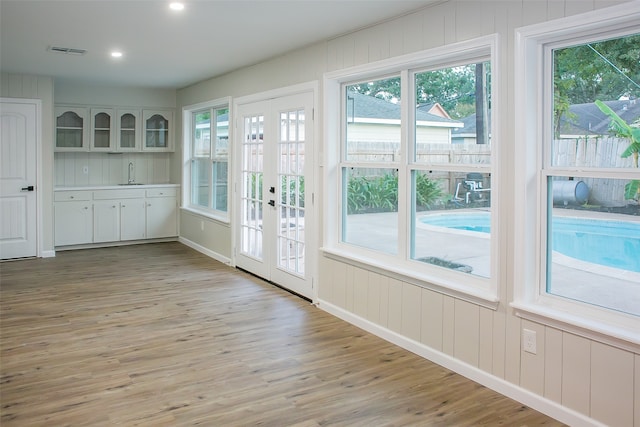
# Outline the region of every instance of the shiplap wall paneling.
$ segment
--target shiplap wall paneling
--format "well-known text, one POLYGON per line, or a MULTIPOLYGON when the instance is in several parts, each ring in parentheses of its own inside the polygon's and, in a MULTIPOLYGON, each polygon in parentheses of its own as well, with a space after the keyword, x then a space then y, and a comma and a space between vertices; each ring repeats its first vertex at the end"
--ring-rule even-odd
POLYGON ((483 307, 479 307, 479 344, 478 367, 486 372, 491 372, 492 368, 492 360, 494 348, 494 321, 493 323, 494 310, 483 307))
POLYGON ((367 315, 368 305, 369 271, 361 268, 353 268, 352 274, 353 288, 353 312, 358 316, 366 319, 367 315))
POLYGON ((369 286, 367 302, 367 312, 366 319, 383 327, 387 327, 388 317, 388 296, 389 290, 388 279, 387 277, 374 272, 369 272, 369 286))
POLYGON ((562 396, 562 354, 563 344, 562 346, 563 335, 562 331, 551 327, 546 327, 544 338, 544 353, 539 353, 544 355, 544 397, 561 404, 562 396))
POLYGON ((403 283, 396 279, 390 277, 389 283, 389 287, 388 326, 389 330, 402 334, 402 293, 403 283))
POLYGON ((435 292, 427 289, 423 289, 421 301, 421 320, 422 324, 421 331, 421 342, 427 346, 438 351, 443 351, 443 322, 444 296, 440 293, 435 292))
POLYGON ((421 288, 415 285, 403 282, 402 291, 402 335, 403 335, 419 343, 421 336, 421 288))
POLYGON ((476 367, 478 366, 479 352, 479 328, 480 324, 479 320, 479 306, 456 298, 454 306, 454 323, 455 327, 454 340, 454 351, 453 356, 458 359, 476 367))
POLYGON ((591 382, 590 401, 591 416, 595 419, 612 426, 631 426, 633 422, 634 384, 633 376, 628 374, 634 370, 634 357, 633 353, 593 341, 591 341, 591 382))
POLYGON ((590 340, 568 333, 563 333, 563 356, 562 405, 575 410, 584 414, 590 414, 591 365, 590 340))
POLYGON ((139 183, 150 184, 162 184, 170 182, 170 153, 138 153, 116 154, 82 152, 78 153, 68 152, 57 152, 55 156, 55 185, 64 187, 83 186, 117 185, 128 182, 129 162, 134 163, 134 180, 139 183), (84 166, 88 166, 88 173, 84 172, 84 166))
POLYGON ((522 350, 521 355, 521 375, 520 384, 522 387, 540 395, 544 395, 545 363, 545 330, 544 326, 530 321, 524 320, 522 323, 523 334, 525 329, 535 332, 536 336, 536 352, 535 354, 522 350))
POLYGON ((442 351, 446 354, 452 356, 454 355, 455 341, 455 298, 445 295, 443 299, 443 317, 442 321, 443 327, 443 334, 442 351))
POLYGON ((334 263, 325 256, 319 256, 318 266, 318 270, 322 273, 320 276, 320 281, 318 284, 318 298, 325 301, 334 303, 333 294, 333 284, 334 280, 333 275, 333 268, 335 268, 334 263))
POLYGON ((490 372, 494 375, 502 379, 505 379, 506 335, 505 333, 506 329, 506 318, 505 309, 503 306, 499 306, 497 310, 493 314, 492 318, 493 322, 493 341, 492 364, 492 368, 490 372))

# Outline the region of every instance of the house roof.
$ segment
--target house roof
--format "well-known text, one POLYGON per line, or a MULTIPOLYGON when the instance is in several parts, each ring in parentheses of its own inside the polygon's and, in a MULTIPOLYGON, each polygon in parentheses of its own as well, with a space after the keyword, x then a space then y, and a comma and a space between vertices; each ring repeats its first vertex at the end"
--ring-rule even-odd
MULTIPOLYGON (((458 120, 463 123, 463 127, 456 129, 452 131, 452 136, 472 135, 476 135, 477 131, 476 120, 476 115, 475 113, 458 120)), ((489 130, 491 125, 491 116, 490 111, 488 114, 489 130)))
MULTIPOLYGON (((350 91, 348 93, 347 112, 348 116, 366 121, 370 119, 397 120, 401 120, 401 109, 400 105, 375 97, 361 94, 361 93, 350 91)), ((416 121, 442 124, 443 126, 456 127, 462 126, 460 122, 448 118, 426 112, 416 108, 416 121)))
MULTIPOLYGON (((564 135, 604 135, 609 134, 610 119, 593 103, 586 103, 582 104, 574 104, 569 107, 569 111, 562 116, 560 120, 560 133, 564 135)), ((603 101, 624 120, 628 123, 632 123, 640 118, 640 103, 636 100, 621 100, 617 101, 603 101)))

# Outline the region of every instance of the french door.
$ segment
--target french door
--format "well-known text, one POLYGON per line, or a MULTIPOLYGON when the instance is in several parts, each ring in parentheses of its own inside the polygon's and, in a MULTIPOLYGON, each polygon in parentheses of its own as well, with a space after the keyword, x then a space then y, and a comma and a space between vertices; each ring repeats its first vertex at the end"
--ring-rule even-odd
POLYGON ((236 265, 305 297, 312 298, 312 283, 307 254, 307 231, 312 229, 311 216, 313 125, 313 93, 309 92, 239 105, 237 111, 237 152, 240 160, 237 210, 236 265))
POLYGON ((24 101, 8 99, 2 99, 0 103, 0 259, 7 259, 37 256, 37 202, 36 198, 38 106, 35 101, 24 101))

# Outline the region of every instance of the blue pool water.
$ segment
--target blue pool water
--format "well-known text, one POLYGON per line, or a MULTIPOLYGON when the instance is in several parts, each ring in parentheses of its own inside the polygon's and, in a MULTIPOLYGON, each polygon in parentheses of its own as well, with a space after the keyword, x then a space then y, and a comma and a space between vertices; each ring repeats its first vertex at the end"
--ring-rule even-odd
MULTIPOLYGON (((552 224, 552 240, 553 250, 570 257, 597 264, 636 272, 640 272, 640 223, 636 222, 568 217, 553 217, 552 224)), ((420 219, 422 223, 434 226, 486 233, 490 233, 490 213, 479 212, 472 213, 434 214, 425 216, 420 219)))

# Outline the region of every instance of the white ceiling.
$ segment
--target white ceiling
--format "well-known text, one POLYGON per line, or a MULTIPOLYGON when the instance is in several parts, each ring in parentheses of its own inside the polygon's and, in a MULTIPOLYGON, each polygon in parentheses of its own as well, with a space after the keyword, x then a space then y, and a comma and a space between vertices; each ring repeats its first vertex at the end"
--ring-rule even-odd
POLYGON ((182 12, 170 11, 169 0, 0 0, 0 69, 5 72, 40 75, 117 85, 172 88, 179 88, 250 65, 301 47, 383 21, 423 7, 436 0, 184 0, 186 7, 182 12), (81 56, 49 52, 48 46, 55 46, 86 49, 87 53, 81 56), (125 56, 116 60, 109 56, 112 49, 121 49, 125 56))

